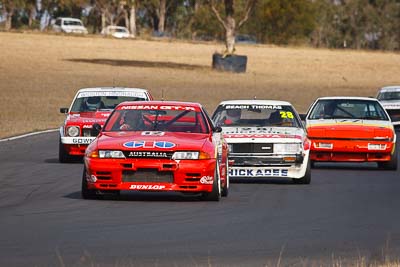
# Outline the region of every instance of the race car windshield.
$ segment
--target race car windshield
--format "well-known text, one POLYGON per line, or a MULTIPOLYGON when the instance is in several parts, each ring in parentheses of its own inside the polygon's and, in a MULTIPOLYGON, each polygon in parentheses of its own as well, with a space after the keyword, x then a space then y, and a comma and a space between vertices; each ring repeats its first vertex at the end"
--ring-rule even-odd
POLYGON ((318 119, 338 119, 367 120, 389 120, 389 119, 383 109, 377 101, 359 100, 348 100, 336 99, 334 100, 319 100, 315 105, 311 111, 309 119, 313 120, 318 119))
POLYGON ((121 110, 119 109, 114 111, 108 120, 104 128, 105 131, 149 131, 172 132, 196 133, 209 134, 209 128, 204 116, 201 111, 185 110, 121 110))
POLYGON ((287 105, 283 106, 279 105, 278 106, 264 105, 220 105, 213 116, 214 123, 218 126, 233 127, 237 126, 242 127, 263 127, 267 126, 278 127, 301 127, 301 124, 297 116, 295 111, 292 107, 287 105))
POLYGON ((391 92, 383 92, 379 93, 377 99, 380 100, 400 100, 400 91, 393 91, 391 92))
POLYGON ((80 21, 70 20, 65 20, 63 23, 64 25, 69 26, 83 26, 81 22, 80 21))
POLYGON ((119 104, 126 101, 145 101, 145 98, 129 96, 115 96, 110 95, 106 96, 90 96, 80 97, 76 98, 71 108, 71 112, 83 112, 98 111, 102 110, 107 111, 105 110, 111 111, 119 104))

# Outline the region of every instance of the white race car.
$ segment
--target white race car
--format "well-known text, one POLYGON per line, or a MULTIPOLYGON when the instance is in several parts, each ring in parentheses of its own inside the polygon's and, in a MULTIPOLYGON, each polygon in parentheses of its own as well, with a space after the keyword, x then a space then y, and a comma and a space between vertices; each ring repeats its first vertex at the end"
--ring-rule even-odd
POLYGON ((393 126, 396 128, 400 128, 400 86, 388 86, 381 88, 378 93, 377 98, 380 102, 391 118, 393 126))
POLYGON ((229 159, 229 174, 231 178, 257 178, 261 177, 284 178, 292 178, 294 183, 309 184, 311 180, 311 168, 309 159, 310 143, 303 125, 298 114, 294 108, 289 102, 266 100, 232 100, 221 102, 215 111, 212 117, 213 122, 218 126, 222 127, 224 136, 228 144, 230 150, 229 159))

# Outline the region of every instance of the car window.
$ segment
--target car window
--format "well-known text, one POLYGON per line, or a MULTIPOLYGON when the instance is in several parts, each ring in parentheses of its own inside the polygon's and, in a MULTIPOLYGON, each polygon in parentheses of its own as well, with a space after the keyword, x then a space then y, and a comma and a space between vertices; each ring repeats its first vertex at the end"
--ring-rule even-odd
POLYGON ((71 112, 82 112, 102 110, 111 110, 115 108, 119 104, 126 101, 145 101, 149 100, 144 93, 126 92, 108 92, 105 91, 101 92, 85 92, 78 95, 71 107, 71 112))
POLYGON ((261 127, 267 126, 280 127, 301 127, 301 124, 295 111, 292 106, 286 105, 262 105, 256 104, 232 105, 220 105, 214 113, 212 119, 217 126, 261 127))
POLYGON ((205 134, 210 132, 203 114, 199 111, 187 110, 149 110, 145 109, 123 110, 119 109, 114 111, 108 120, 104 128, 105 131, 149 131, 172 132, 201 133, 205 134))
POLYGON ((82 26, 82 23, 80 21, 70 20, 64 20, 63 23, 63 25, 68 26, 82 26))
POLYGON ((400 100, 400 91, 388 91, 386 92, 380 92, 378 95, 377 99, 380 100, 400 100))
POLYGON ((377 101, 359 100, 350 100, 336 99, 334 100, 321 100, 316 103, 313 108, 310 112, 309 119, 359 119, 382 120, 388 120, 388 118, 382 107, 381 107, 377 101))

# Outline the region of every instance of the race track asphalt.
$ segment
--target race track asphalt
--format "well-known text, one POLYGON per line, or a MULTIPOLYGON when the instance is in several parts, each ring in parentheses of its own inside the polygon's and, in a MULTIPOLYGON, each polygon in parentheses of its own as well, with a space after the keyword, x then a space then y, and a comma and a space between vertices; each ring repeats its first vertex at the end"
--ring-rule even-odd
POLYGON ((312 170, 312 183, 308 185, 296 185, 287 180, 241 180, 231 184, 230 195, 219 202, 202 202, 195 198, 169 193, 149 193, 123 192, 120 199, 84 200, 79 196, 83 163, 58 164, 58 132, 52 132, 0 143, 0 266, 261 266, 310 266, 331 265, 336 262, 346 263, 363 259, 367 262, 381 261, 385 258, 399 259, 400 251, 400 182, 399 171, 387 171, 377 170, 374 164, 351 165, 347 164, 326 164, 312 170))

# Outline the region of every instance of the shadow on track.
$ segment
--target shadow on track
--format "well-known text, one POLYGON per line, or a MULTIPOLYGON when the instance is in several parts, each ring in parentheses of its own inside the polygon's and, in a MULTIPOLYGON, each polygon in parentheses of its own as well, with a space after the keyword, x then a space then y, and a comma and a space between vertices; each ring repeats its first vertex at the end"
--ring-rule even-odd
MULTIPOLYGON (((119 201, 134 201, 153 202, 157 201, 158 202, 189 202, 202 201, 199 194, 194 194, 188 195, 182 194, 175 192, 141 192, 125 191, 121 191, 121 195, 118 196, 105 194, 103 195, 99 195, 99 198, 94 201, 108 200, 119 201)), ((80 190, 72 193, 63 196, 64 198, 75 199, 82 199, 80 190)), ((90 201, 89 199, 84 201, 90 201)))
POLYGON ((131 67, 154 68, 166 68, 173 69, 194 70, 209 70, 211 67, 201 65, 187 64, 170 62, 150 61, 131 60, 109 59, 82 59, 77 58, 73 59, 65 59, 65 61, 96 64, 116 66, 127 67, 131 67))
MULTIPOLYGON (((230 178, 230 183, 245 184, 278 184, 287 185, 294 184, 292 180, 289 178, 266 178, 260 177, 262 178, 230 178)), ((298 186, 298 184, 295 185, 298 186)))
POLYGON ((373 170, 377 171, 381 171, 383 170, 378 168, 376 163, 372 162, 373 163, 349 163, 337 162, 339 163, 332 162, 330 163, 327 162, 323 163, 313 163, 315 164, 313 168, 311 169, 320 169, 335 170, 339 171, 344 170, 352 170, 369 171, 373 170))
POLYGON ((71 161, 67 163, 60 163, 58 159, 59 158, 54 158, 50 159, 45 159, 44 161, 45 163, 56 164, 70 164, 83 163, 83 159, 81 158, 77 158, 71 159, 71 161))

